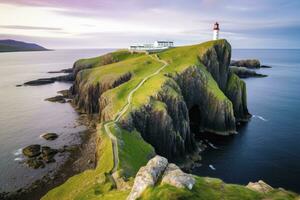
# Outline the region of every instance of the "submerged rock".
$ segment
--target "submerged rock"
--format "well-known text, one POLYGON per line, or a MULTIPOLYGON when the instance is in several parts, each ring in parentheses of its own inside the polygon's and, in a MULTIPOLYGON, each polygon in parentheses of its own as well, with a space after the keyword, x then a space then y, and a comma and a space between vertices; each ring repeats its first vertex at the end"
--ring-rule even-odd
POLYGON ((58 134, 54 133, 46 133, 41 136, 42 137, 47 140, 54 140, 58 138, 59 137, 58 134))
POLYGON ((45 101, 56 102, 62 103, 66 103, 65 97, 61 95, 59 95, 57 96, 45 99, 45 101))
POLYGON ((24 148, 22 151, 23 154, 28 157, 35 157, 39 155, 40 155, 41 151, 41 146, 36 144, 34 145, 30 145, 24 148))
POLYGON ((50 84, 55 82, 55 78, 43 78, 39 79, 31 81, 25 82, 24 85, 35 86, 41 85, 50 84))

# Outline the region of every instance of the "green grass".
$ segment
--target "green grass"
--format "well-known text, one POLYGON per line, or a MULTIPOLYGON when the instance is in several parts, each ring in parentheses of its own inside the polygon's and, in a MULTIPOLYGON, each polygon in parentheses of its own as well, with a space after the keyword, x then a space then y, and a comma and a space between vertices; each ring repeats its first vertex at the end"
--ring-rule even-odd
POLYGON ((145 142, 138 132, 135 131, 129 132, 123 129, 114 129, 114 133, 117 137, 118 139, 119 161, 119 169, 121 169, 121 176, 124 176, 125 178, 134 177, 138 170, 147 163, 150 158, 154 155, 154 151, 153 147, 149 144, 145 142))
POLYGON ((131 58, 138 57, 144 55, 141 53, 132 53, 127 50, 120 50, 100 56, 94 57, 93 58, 81 59, 77 61, 76 61, 75 65, 79 67, 82 66, 87 66, 96 67, 104 65, 111 63, 118 62, 131 58))
POLYGON ((218 179, 198 177, 194 177, 196 178, 196 182, 192 190, 184 189, 179 189, 167 184, 161 184, 151 188, 149 188, 145 191, 140 199, 145 200, 153 200, 157 199, 164 200, 171 200, 169 199, 176 200, 182 199, 197 200, 216 200, 220 199, 227 200, 259 200, 262 196, 256 192, 250 190, 242 186, 237 185, 227 184, 218 179))
POLYGON ((62 200, 85 199, 92 199, 93 197, 97 197, 112 190, 112 184, 107 178, 105 174, 110 172, 113 167, 113 161, 112 144, 110 139, 107 135, 103 133, 103 129, 99 128, 98 132, 100 135, 100 141, 98 153, 98 161, 96 169, 92 170, 87 170, 81 173, 70 178, 63 184, 55 188, 47 193, 42 199, 45 200, 49 200, 58 199, 62 200))
POLYGON ((233 184, 228 184, 219 179, 205 177, 201 177, 195 176, 196 182, 192 190, 184 189, 179 189, 167 184, 159 184, 154 187, 149 187, 141 196, 140 200, 154 200, 158 199, 163 200, 177 200, 182 199, 197 200, 220 200, 218 199, 227 200, 296 200, 300 197, 296 194, 285 190, 275 189, 272 191, 265 194, 256 192, 249 189, 244 186, 233 184))

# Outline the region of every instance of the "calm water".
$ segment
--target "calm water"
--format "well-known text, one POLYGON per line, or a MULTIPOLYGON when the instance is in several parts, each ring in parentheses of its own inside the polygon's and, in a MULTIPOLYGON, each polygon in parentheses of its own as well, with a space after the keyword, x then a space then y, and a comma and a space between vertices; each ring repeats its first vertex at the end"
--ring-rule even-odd
POLYGON ((266 78, 256 78, 246 79, 248 95, 248 107, 251 113, 255 115, 249 123, 239 131, 239 134, 231 137, 223 138, 211 138, 210 141, 219 149, 214 149, 210 147, 203 153, 203 166, 194 170, 194 173, 203 176, 210 176, 220 178, 229 183, 237 183, 246 184, 250 181, 257 181, 261 179, 275 187, 281 187, 295 191, 300 193, 300 86, 300 50, 233 50, 233 59, 250 58, 257 58, 261 60, 263 64, 271 65, 273 69, 262 69, 257 71, 270 76, 266 78), (213 166, 216 170, 212 170, 209 165, 213 166))
POLYGON ((0 150, 0 191, 9 191, 21 187, 38 179, 59 165, 64 158, 56 156, 58 162, 46 165, 46 168, 37 170, 30 169, 19 163, 23 159, 19 149, 31 144, 40 144, 58 148, 66 144, 72 144, 80 142, 78 135, 78 131, 83 131, 86 127, 80 126, 76 123, 77 115, 73 108, 68 104, 52 103, 43 100, 46 98, 55 96, 57 91, 70 88, 70 84, 62 83, 57 83, 43 86, 25 87, 15 87, 16 84, 21 84, 27 81, 43 77, 55 76, 57 74, 49 74, 46 72, 66 68, 70 68, 77 59, 99 55, 109 50, 58 50, 56 51, 36 52, 0 53, 0 150), (39 137, 43 132, 57 132, 60 136, 57 140, 49 142, 39 137))

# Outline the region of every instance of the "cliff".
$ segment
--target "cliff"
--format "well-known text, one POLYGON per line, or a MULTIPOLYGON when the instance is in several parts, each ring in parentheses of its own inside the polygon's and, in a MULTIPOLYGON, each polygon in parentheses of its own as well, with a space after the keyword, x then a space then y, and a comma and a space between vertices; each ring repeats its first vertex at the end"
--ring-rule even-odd
MULTIPOLYGON (((246 86, 238 77, 233 78, 229 70, 229 65, 231 57, 231 46, 225 39, 213 42, 209 42, 199 45, 175 48, 158 54, 159 58, 168 62, 167 68, 147 82, 135 93, 132 105, 121 119, 121 127, 128 131, 137 130, 145 140, 155 148, 156 152, 171 159, 182 156, 195 150, 194 134, 199 134, 204 131, 225 135, 236 133, 236 121, 246 121, 250 116, 247 109, 246 86)), ((141 54, 131 54, 127 51, 119 51, 118 54, 112 53, 93 59, 89 62, 82 60, 76 62, 74 66, 74 73, 76 77, 72 91, 76 105, 84 112, 91 114, 98 114, 102 122, 112 120, 126 102, 126 95, 145 75, 155 71, 161 64, 150 56, 141 54)))
MULTIPOLYGON (((247 109, 246 84, 236 76, 230 73, 229 68, 231 53, 231 45, 225 40, 218 40, 196 45, 173 48, 153 55, 141 54, 133 54, 127 51, 118 51, 99 57, 77 61, 74 65, 73 73, 76 78, 71 89, 75 104, 81 111, 94 115, 98 115, 99 120, 98 131, 100 136, 99 149, 97 153, 98 163, 96 169, 73 177, 65 184, 49 192, 43 199, 75 199, 105 198, 124 199, 128 196, 133 183, 133 178, 141 166, 145 165, 155 152, 172 160, 182 158, 198 149, 194 137, 203 132, 225 135, 236 133, 236 122, 247 120, 250 116, 247 109)), ((174 179, 168 179, 171 183, 174 179)), ((172 167, 177 172, 178 170, 172 167)))

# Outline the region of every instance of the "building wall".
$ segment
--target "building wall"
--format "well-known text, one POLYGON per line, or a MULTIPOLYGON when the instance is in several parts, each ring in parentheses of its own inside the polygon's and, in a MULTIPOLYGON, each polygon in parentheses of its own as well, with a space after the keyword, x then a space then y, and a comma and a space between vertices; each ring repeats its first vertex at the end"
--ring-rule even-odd
POLYGON ((218 30, 214 30, 213 35, 213 40, 218 40, 219 38, 219 31, 218 30))
POLYGON ((219 38, 219 31, 218 30, 214 30, 213 33, 213 40, 218 40, 219 38))

